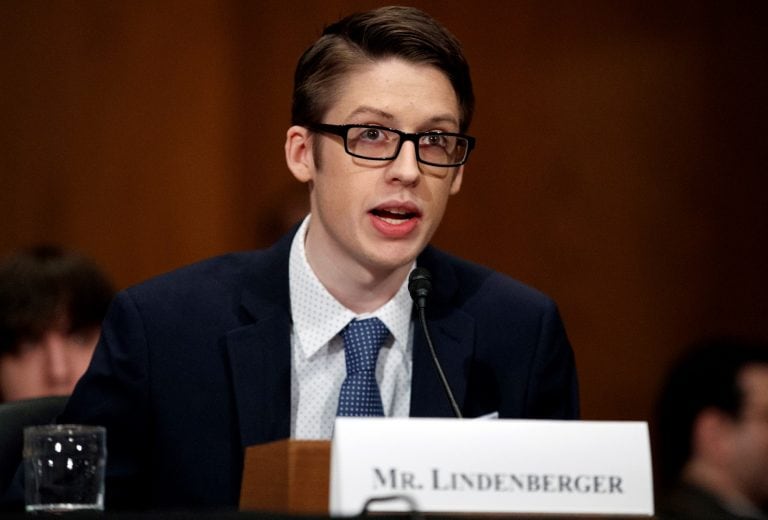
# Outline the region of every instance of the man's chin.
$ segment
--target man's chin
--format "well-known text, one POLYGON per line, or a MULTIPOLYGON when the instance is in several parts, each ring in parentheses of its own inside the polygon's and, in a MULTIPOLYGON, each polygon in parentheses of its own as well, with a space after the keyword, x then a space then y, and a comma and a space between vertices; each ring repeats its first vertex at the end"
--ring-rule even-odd
POLYGON ((383 276, 387 276, 399 270, 408 270, 418 255, 415 249, 409 248, 408 250, 394 251, 387 251, 386 254, 379 253, 371 256, 369 265, 371 270, 383 276))

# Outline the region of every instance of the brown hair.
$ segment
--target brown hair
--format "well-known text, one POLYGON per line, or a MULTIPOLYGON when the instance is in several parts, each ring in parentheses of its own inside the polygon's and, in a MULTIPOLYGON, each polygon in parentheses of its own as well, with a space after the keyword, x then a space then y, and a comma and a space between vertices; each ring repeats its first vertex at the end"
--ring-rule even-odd
POLYGON ((101 323, 114 292, 111 282, 95 263, 81 255, 54 245, 39 245, 19 252, 0 263, 0 353, 13 352, 24 341, 34 341, 56 326, 58 320, 64 320, 70 331, 78 331, 97 326, 101 323))
POLYGON ((447 29, 427 14, 417 8, 390 6, 348 16, 327 27, 321 36, 300 58, 295 72, 292 111, 292 124, 304 126, 320 122, 332 103, 340 81, 354 67, 386 58, 395 57, 414 63, 431 65, 445 73, 453 87, 460 105, 460 132, 465 132, 471 121, 474 109, 474 97, 468 65, 459 42, 447 29))

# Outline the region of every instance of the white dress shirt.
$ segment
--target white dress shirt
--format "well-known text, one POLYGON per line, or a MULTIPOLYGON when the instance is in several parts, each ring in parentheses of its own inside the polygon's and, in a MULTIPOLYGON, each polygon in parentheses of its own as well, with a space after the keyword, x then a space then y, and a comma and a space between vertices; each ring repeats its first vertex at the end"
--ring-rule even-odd
POLYGON ((307 260, 304 244, 309 223, 309 215, 301 225, 293 240, 290 252, 289 269, 290 298, 293 324, 291 334, 292 361, 291 366, 291 437, 295 439, 331 439, 336 414, 340 389, 346 373, 343 343, 339 333, 354 318, 378 317, 392 333, 379 354, 376 371, 385 416, 404 417, 409 416, 412 368, 413 323, 411 319, 412 301, 408 291, 407 278, 394 297, 374 312, 358 315, 338 302, 325 288, 312 270, 307 260))

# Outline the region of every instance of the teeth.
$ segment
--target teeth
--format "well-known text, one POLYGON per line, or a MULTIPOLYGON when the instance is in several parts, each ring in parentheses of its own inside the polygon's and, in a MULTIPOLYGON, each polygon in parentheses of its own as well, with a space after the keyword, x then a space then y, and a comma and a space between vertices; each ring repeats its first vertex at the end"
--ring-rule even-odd
POLYGON ((373 214, 383 221, 391 225, 400 225, 410 220, 415 215, 405 210, 392 208, 392 210, 374 210, 373 214))
POLYGON ((373 213, 380 218, 388 220, 393 219, 403 220, 408 219, 414 216, 412 213, 406 210, 398 209, 394 209, 390 210, 374 210, 373 213))
POLYGON ((406 219, 396 219, 384 217, 380 217, 380 219, 390 224, 395 225, 399 225, 404 223, 408 220, 406 219))

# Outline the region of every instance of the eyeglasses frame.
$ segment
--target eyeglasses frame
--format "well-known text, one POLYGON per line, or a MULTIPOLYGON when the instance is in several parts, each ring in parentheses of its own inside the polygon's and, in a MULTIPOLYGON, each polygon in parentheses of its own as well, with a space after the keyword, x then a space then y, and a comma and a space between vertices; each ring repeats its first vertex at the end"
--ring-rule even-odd
POLYGON ((447 168, 460 166, 466 163, 472 150, 474 149, 476 140, 474 137, 465 134, 446 132, 433 131, 412 133, 405 132, 397 129, 385 127, 378 125, 354 124, 346 124, 340 125, 320 123, 312 123, 304 126, 313 131, 327 133, 341 137, 344 142, 344 148, 346 153, 351 156, 367 160, 388 161, 396 159, 398 157, 404 142, 409 141, 414 143, 417 161, 420 163, 437 167, 443 167, 447 168), (398 135, 399 137, 398 145, 393 155, 388 157, 373 158, 356 154, 350 151, 347 140, 348 132, 352 128, 366 128, 389 131, 398 135), (467 141, 467 146, 463 160, 457 163, 445 164, 439 164, 427 161, 422 159, 419 152, 419 139, 425 136, 431 136, 431 135, 460 137, 467 141))

